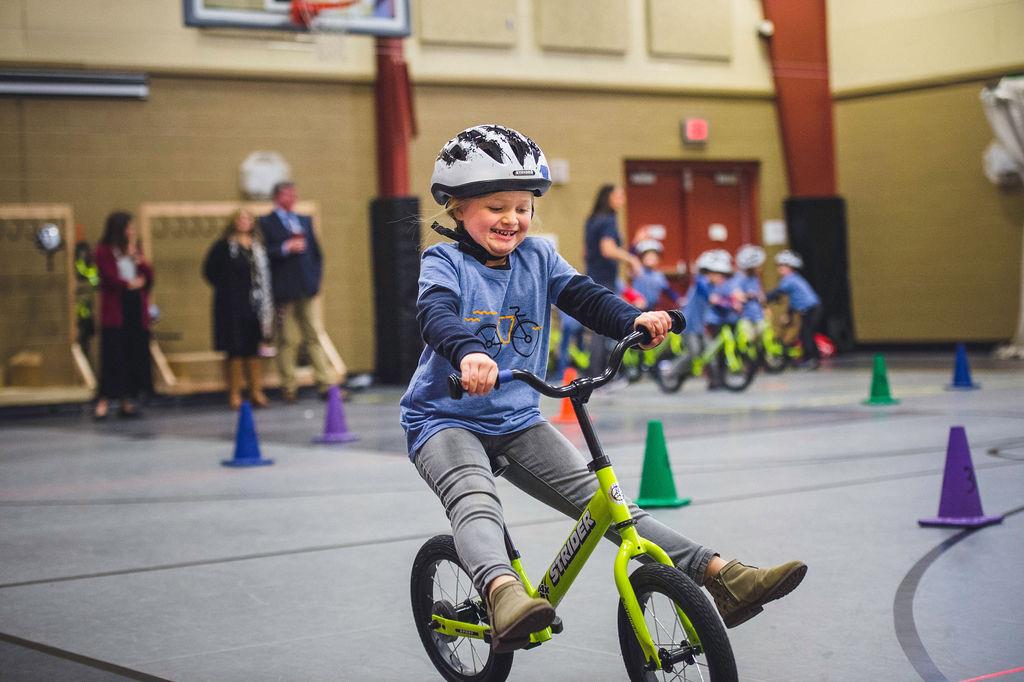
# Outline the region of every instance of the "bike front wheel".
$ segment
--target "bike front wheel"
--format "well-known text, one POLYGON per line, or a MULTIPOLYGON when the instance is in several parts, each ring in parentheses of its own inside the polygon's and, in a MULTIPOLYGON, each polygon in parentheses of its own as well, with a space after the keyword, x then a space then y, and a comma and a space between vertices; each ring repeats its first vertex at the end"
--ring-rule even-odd
POLYGON ((513 653, 494 654, 488 641, 466 637, 456 637, 440 633, 432 627, 434 614, 474 624, 485 623, 487 618, 486 608, 458 556, 452 535, 441 535, 428 540, 420 549, 414 561, 411 577, 412 611, 417 631, 431 661, 444 678, 452 682, 501 682, 507 678, 513 661, 513 653))
POLYGON ((664 393, 673 393, 679 391, 688 376, 691 369, 691 362, 688 355, 681 356, 671 356, 658 360, 653 369, 653 373, 656 383, 664 393))
POLYGON ((648 670, 646 660, 621 600, 618 612, 618 630, 621 650, 629 678, 633 682, 646 682, 662 680, 694 680, 722 682, 731 682, 738 679, 734 656, 724 626, 711 605, 694 582, 678 569, 658 564, 647 564, 634 571, 630 579, 649 631, 663 661, 670 657, 674 660, 669 669, 648 670), (690 642, 676 608, 686 613, 700 642, 690 642))

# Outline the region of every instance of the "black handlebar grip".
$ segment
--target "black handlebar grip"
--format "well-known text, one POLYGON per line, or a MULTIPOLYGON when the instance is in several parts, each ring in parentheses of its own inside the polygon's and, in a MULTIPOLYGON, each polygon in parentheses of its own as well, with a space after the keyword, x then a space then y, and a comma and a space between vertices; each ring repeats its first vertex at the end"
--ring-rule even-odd
MULTIPOLYGON (((681 333, 686 327, 685 319, 681 311, 677 310, 669 310, 668 313, 671 319, 672 323, 670 331, 677 334, 681 333)), ((636 329, 641 333, 640 345, 645 345, 651 342, 652 338, 650 331, 646 327, 641 326, 636 329)))
MULTIPOLYGON (((459 400, 464 396, 465 390, 461 383, 461 376, 457 373, 451 373, 448 378, 448 391, 451 398, 455 400, 459 400)), ((511 378, 511 371, 501 371, 495 381, 494 388, 496 390, 500 387, 504 375, 504 380, 507 381, 511 378)))
POLYGON ((686 326, 686 320, 681 310, 672 310, 667 311, 672 319, 672 332, 678 334, 682 333, 686 326))
POLYGON ((448 376, 448 391, 451 398, 455 400, 460 400, 464 394, 464 388, 462 387, 460 375, 453 373, 448 376))

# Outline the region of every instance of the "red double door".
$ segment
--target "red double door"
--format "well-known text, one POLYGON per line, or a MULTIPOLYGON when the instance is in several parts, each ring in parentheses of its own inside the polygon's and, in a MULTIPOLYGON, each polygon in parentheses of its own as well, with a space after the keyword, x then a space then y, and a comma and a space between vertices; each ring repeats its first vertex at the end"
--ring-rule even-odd
POLYGON ((734 254, 739 246, 746 243, 759 243, 757 201, 758 162, 651 161, 632 160, 626 162, 627 232, 630 244, 643 228, 655 233, 664 232, 661 268, 669 277, 674 287, 684 294, 689 281, 689 272, 696 257, 706 249, 723 248, 734 254))

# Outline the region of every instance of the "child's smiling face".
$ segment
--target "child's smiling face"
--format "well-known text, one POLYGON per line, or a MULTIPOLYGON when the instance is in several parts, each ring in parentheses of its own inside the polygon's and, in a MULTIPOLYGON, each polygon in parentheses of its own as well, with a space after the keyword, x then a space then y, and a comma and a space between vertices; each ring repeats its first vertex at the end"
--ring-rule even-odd
POLYGON ((468 234, 496 260, 504 259, 521 244, 527 235, 533 212, 533 194, 528 191, 505 191, 468 199, 453 210, 454 217, 462 223, 468 234))

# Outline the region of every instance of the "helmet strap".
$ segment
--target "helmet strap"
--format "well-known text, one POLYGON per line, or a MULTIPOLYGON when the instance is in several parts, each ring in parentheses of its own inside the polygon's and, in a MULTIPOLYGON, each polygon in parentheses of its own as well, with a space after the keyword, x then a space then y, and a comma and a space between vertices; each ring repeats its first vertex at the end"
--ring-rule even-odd
POLYGON ((441 235, 455 241, 460 251, 478 260, 482 265, 486 265, 488 260, 495 260, 495 257, 474 241, 465 230, 452 230, 441 225, 435 220, 431 226, 432 230, 441 235))

